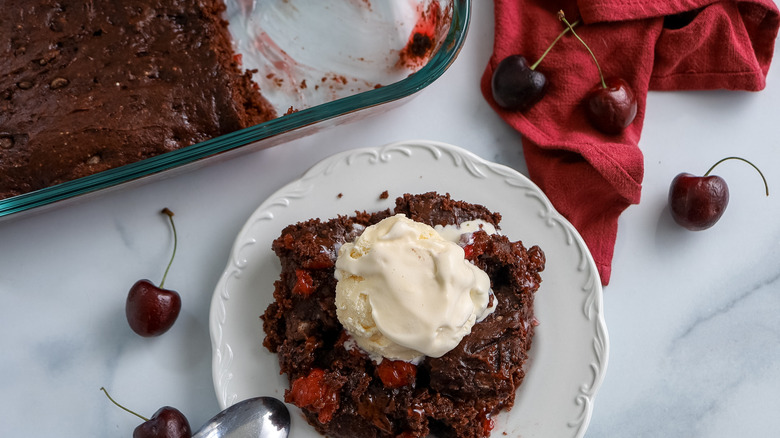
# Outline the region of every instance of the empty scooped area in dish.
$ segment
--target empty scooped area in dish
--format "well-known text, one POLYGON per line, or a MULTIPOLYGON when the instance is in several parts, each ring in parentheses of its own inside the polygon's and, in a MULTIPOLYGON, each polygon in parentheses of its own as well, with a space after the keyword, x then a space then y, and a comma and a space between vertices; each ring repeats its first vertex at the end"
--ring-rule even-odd
POLYGON ((260 87, 262 93, 281 114, 291 111, 300 110, 398 82, 423 67, 447 35, 451 21, 452 2, 444 0, 346 0, 334 2, 310 2, 302 0, 277 0, 257 1, 236 0, 227 2, 227 17, 230 23, 229 27, 244 68, 255 71, 253 79, 260 87))

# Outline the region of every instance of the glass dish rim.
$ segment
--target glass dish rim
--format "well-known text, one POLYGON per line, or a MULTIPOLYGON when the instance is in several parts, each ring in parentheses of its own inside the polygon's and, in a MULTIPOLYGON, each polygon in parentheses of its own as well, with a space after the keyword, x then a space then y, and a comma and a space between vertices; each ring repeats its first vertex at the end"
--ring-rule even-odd
POLYGON ((453 63, 461 49, 467 35, 470 21, 472 0, 453 0, 451 25, 439 49, 421 69, 401 80, 394 83, 281 116, 263 123, 133 163, 9 198, 0 200, 0 220, 28 210, 116 186, 186 165, 263 140, 329 120, 412 96, 439 78, 453 63))

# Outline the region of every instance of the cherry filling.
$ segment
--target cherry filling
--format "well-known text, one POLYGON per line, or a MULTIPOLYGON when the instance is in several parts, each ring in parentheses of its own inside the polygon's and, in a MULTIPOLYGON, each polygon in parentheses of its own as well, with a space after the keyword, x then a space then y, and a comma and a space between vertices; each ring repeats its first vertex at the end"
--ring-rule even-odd
POLYGON ((317 413, 319 422, 324 424, 330 422, 336 410, 338 409, 340 401, 339 392, 340 388, 335 387, 326 381, 325 370, 318 368, 314 368, 307 376, 298 378, 292 382, 291 389, 285 392, 285 401, 293 404, 301 408, 306 408, 317 413))
POLYGON ((390 388, 397 388, 409 385, 415 382, 417 371, 417 366, 411 363, 399 360, 391 360, 385 359, 376 367, 377 374, 385 387, 390 388))
POLYGON ((292 290, 293 293, 299 294, 308 297, 315 289, 312 277, 308 271, 301 269, 295 269, 296 278, 296 282, 292 290))

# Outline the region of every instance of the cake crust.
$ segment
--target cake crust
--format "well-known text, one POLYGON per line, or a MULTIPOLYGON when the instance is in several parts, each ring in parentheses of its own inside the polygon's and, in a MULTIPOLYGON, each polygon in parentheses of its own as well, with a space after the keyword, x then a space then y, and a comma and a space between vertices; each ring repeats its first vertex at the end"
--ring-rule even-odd
POLYGON ((138 161, 187 146, 274 118, 276 114, 251 80, 251 72, 242 71, 234 54, 226 23, 222 17, 226 5, 220 0, 142 0, 85 2, 74 0, 1 0, 0 7, 5 17, 0 23, 0 155, 0 200, 138 161))

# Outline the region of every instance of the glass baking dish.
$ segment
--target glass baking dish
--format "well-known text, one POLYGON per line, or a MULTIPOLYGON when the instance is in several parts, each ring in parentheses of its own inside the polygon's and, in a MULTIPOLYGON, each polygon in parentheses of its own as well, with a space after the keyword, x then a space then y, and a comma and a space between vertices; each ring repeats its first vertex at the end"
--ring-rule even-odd
POLYGON ((264 123, 120 167, 17 196, 0 200, 0 221, 20 217, 26 212, 37 212, 114 187, 186 170, 190 170, 217 160, 277 145, 336 125, 354 121, 400 105, 442 75, 456 58, 467 33, 471 4, 470 0, 341 0, 330 2, 309 2, 305 0, 227 0, 226 18, 244 69, 257 70, 253 78, 280 116, 264 123), (433 40, 419 39, 420 35, 431 35, 433 40))

